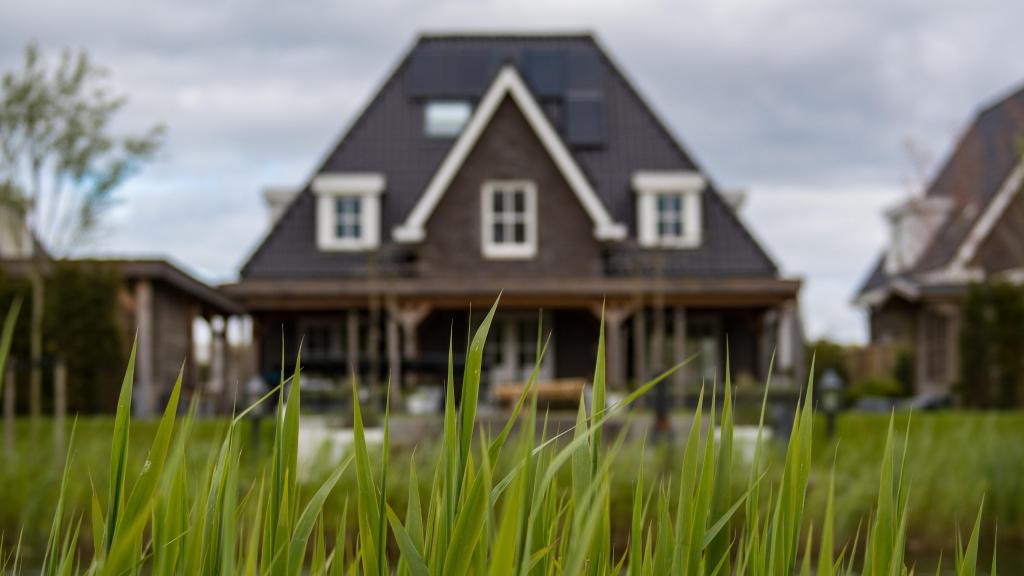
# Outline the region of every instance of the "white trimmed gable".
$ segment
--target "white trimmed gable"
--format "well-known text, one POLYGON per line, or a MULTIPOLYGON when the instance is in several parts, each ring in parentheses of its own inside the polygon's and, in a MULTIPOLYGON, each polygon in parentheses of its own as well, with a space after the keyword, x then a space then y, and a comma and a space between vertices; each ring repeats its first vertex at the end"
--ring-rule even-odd
POLYGON ((594 224, 594 237, 600 240, 619 240, 625 238, 627 229, 623 224, 614 221, 531 94, 524 82, 513 66, 509 65, 501 69, 468 123, 404 222, 393 230, 392 237, 396 242, 417 243, 425 239, 425 224, 476 143, 483 133, 506 95, 517 105, 577 197, 594 224))

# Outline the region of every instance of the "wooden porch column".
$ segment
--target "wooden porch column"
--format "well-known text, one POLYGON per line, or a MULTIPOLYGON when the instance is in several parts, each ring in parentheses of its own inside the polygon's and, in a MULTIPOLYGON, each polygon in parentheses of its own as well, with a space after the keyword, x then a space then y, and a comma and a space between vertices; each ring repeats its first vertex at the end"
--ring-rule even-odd
POLYGON ((796 371, 795 360, 797 356, 795 351, 796 341, 796 321, 795 302, 787 301, 779 307, 777 319, 776 360, 779 374, 787 379, 790 384, 801 384, 795 381, 796 371))
POLYGON ((396 316, 390 308, 386 320, 386 349, 390 379, 390 384, 395 386, 394 391, 401 390, 402 383, 400 342, 399 325, 396 316))
POLYGON ((758 363, 757 367, 758 371, 757 378, 759 382, 763 383, 767 382, 771 365, 772 356, 774 352, 771 335, 772 317, 774 311, 770 309, 765 309, 759 316, 757 323, 758 349, 757 361, 758 363))
MULTIPOLYGON (((682 307, 677 307, 672 309, 673 331, 673 358, 671 364, 675 365, 685 360, 687 355, 686 342, 687 322, 686 309, 682 307)), ((678 370, 674 373, 672 378, 673 386, 679 395, 682 402, 685 406, 686 394, 686 371, 685 367, 678 370)))
POLYGON ((641 385, 646 382, 648 373, 647 364, 647 353, 646 338, 647 334, 645 314, 642 305, 637 310, 633 317, 632 333, 633 339, 634 373, 634 379, 637 386, 641 385))
POLYGON ((135 312, 137 328, 135 373, 135 388, 138 400, 135 406, 135 414, 141 416, 150 416, 154 413, 155 399, 153 352, 153 293, 152 284, 147 280, 139 280, 135 286, 135 312))
MULTIPOLYGON (((401 327, 402 349, 402 356, 407 360, 413 360, 418 358, 419 354, 418 327, 430 312, 432 308, 426 303, 415 303, 395 307, 393 313, 401 327)), ((409 384, 415 384, 412 379, 412 375, 408 375, 409 384)))
POLYGON ((959 308, 954 305, 944 305, 941 310, 945 316, 946 322, 946 367, 945 365, 946 375, 945 382, 943 382, 943 389, 948 392, 952 392, 952 384, 958 380, 960 368, 960 345, 959 341, 960 327, 960 315, 959 308))
POLYGON ((219 396, 221 408, 225 410, 230 410, 235 400, 232 395, 227 384, 227 372, 226 365, 228 350, 226 339, 227 319, 222 316, 215 316, 209 322, 211 333, 210 382, 210 390, 211 396, 219 396))
POLYGON ((928 364, 928 360, 927 355, 928 351, 927 340, 926 315, 928 312, 926 307, 923 306, 917 311, 915 321, 916 327, 915 349, 914 353, 915 359, 915 393, 919 394, 928 389, 930 385, 927 368, 928 364))
POLYGON ((606 367, 608 378, 608 384, 615 389, 625 389, 625 351, 623 345, 623 325, 626 319, 632 314, 632 310, 620 307, 607 309, 605 313, 607 350, 606 367))
POLYGON ((591 308, 592 313, 600 320, 603 311, 605 335, 605 350, 606 384, 611 389, 625 390, 626 378, 625 364, 626 352, 624 346, 623 331, 624 323, 633 313, 633 307, 621 304, 613 304, 604 306, 596 305, 591 308))
POLYGON ((357 310, 348 310, 346 317, 346 361, 349 373, 347 377, 358 377, 359 347, 359 314, 357 310))

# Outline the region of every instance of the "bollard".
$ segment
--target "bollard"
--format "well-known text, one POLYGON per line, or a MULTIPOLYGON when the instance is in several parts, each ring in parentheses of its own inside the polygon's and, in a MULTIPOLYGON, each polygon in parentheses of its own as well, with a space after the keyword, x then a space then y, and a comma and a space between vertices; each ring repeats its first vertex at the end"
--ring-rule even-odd
POLYGON ((54 366, 54 422, 53 427, 55 460, 59 469, 63 466, 64 459, 65 429, 65 420, 67 409, 67 376, 66 367, 62 359, 58 359, 54 366))
POLYGON ((6 373, 6 382, 3 395, 4 443, 5 452, 9 456, 13 456, 14 450, 14 429, 16 390, 16 381, 13 360, 8 362, 6 373))

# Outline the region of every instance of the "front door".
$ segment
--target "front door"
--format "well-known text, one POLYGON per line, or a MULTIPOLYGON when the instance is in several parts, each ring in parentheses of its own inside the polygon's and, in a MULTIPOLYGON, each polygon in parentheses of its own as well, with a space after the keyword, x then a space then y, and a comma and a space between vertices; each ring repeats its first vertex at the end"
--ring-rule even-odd
MULTIPOLYGON (((538 316, 534 313, 510 314, 506 313, 495 317, 491 330, 491 337, 485 347, 486 364, 488 371, 488 379, 491 386, 509 383, 526 383, 535 365, 538 333, 538 316)), ((554 354, 553 343, 548 343, 538 375, 538 381, 551 380, 554 375, 554 354)), ((550 316, 544 314, 543 325, 542 345, 551 331, 550 316)))

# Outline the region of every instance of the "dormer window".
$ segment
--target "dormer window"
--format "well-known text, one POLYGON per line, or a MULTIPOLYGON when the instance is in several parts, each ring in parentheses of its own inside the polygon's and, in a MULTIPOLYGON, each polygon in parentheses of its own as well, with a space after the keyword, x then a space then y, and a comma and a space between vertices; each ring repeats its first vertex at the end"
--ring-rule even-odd
POLYGON ((468 121, 473 110, 470 102, 454 100, 427 101, 424 107, 424 134, 429 137, 436 138, 445 138, 457 136, 468 121))
POLYGON ((361 241, 363 228, 362 224, 362 206, 363 198, 359 196, 343 196, 335 199, 335 238, 340 240, 349 241, 361 241))
POLYGON ((670 244, 678 242, 685 237, 685 224, 684 193, 658 193, 656 197, 657 238, 660 244, 670 244))
POLYGON ((637 237, 640 245, 653 248, 694 248, 700 246, 702 239, 702 193, 705 186, 705 179, 697 172, 639 172, 633 176, 633 186, 637 196, 637 237))
POLYGON ((482 191, 482 251, 485 257, 496 259, 525 259, 534 257, 537 250, 537 226, 536 187, 532 181, 491 181, 484 184, 482 191))
POLYGON ((312 188, 317 197, 317 229, 316 234, 318 248, 323 251, 363 251, 376 248, 379 244, 380 212, 380 197, 385 187, 384 175, 377 174, 322 174, 313 179, 312 188))

